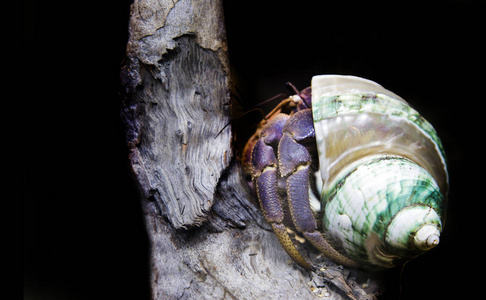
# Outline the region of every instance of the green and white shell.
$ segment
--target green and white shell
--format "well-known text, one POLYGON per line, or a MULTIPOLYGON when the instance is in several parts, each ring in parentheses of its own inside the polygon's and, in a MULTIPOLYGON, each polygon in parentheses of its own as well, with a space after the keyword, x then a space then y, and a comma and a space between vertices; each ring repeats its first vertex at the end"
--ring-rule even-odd
POLYGON ((401 98, 372 81, 352 76, 323 75, 312 77, 312 104, 317 147, 319 153, 320 177, 318 188, 321 195, 324 231, 352 259, 362 264, 365 268, 376 269, 392 267, 400 261, 408 260, 436 246, 445 221, 446 196, 448 189, 448 177, 443 147, 434 128, 401 98))

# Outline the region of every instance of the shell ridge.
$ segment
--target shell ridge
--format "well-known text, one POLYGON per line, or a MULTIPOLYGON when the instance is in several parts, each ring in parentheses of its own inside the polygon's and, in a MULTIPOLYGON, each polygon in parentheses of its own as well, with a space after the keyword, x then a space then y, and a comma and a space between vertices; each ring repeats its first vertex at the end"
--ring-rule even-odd
POLYGON ((323 96, 313 102, 313 112, 314 122, 344 114, 378 113, 405 118, 414 124, 432 138, 437 145, 441 154, 444 155, 445 151, 436 131, 431 124, 407 103, 384 94, 380 93, 373 93, 347 93, 336 96, 323 96))
MULTIPOLYGON (((347 93, 336 96, 323 96, 315 101, 312 108, 315 126, 317 128, 324 126, 322 121, 331 122, 344 122, 343 126, 346 126, 346 117, 352 117, 359 118, 366 115, 370 116, 370 122, 377 122, 376 126, 382 126, 380 130, 388 130, 388 132, 382 131, 384 139, 370 137, 367 145, 359 145, 343 151, 335 151, 340 153, 338 158, 332 164, 327 166, 328 171, 336 164, 341 163, 341 159, 353 152, 382 144, 385 149, 390 148, 396 148, 400 145, 399 140, 401 138, 400 133, 389 133, 390 129, 386 129, 386 124, 397 124, 394 130, 396 131, 400 129, 399 124, 406 126, 410 126, 410 132, 415 132, 423 141, 422 145, 430 144, 439 157, 439 161, 435 162, 428 160, 426 164, 417 157, 418 161, 414 160, 418 163, 426 166, 429 172, 437 174, 435 169, 439 170, 445 182, 441 189, 444 194, 447 196, 449 180, 446 168, 447 163, 446 160, 445 151, 437 133, 431 124, 426 120, 415 110, 402 100, 396 99, 384 94, 378 93, 347 93)), ((411 151, 405 147, 410 147, 416 150, 421 144, 418 142, 411 144, 402 145, 403 149, 396 153, 402 155, 411 151)), ((357 131, 361 135, 368 129, 364 128, 349 128, 357 131)), ((321 166, 326 165, 321 162, 321 166)))
POLYGON ((425 169, 421 167, 408 158, 385 154, 365 158, 365 161, 359 161, 345 169, 339 178, 334 181, 325 197, 327 203, 324 215, 324 223, 327 230, 334 239, 338 240, 349 256, 353 258, 360 258, 367 257, 373 253, 381 255, 396 256, 396 250, 387 249, 385 239, 389 225, 397 214, 404 209, 417 206, 427 207, 428 211, 434 210, 440 216, 443 212, 441 208, 443 203, 443 198, 438 186, 425 169), (363 186, 359 185, 360 179, 358 171, 367 176, 368 180, 372 180, 377 183, 363 190, 363 186), (350 218, 351 230, 343 230, 342 222, 346 218, 350 218), (377 250, 372 247, 372 242, 367 240, 370 235, 375 235, 375 246, 381 248, 377 250), (367 251, 355 246, 359 244, 368 244, 367 251), (406 174, 406 179, 396 177, 401 174, 406 174), (338 212, 336 215, 329 215, 328 211, 338 212), (394 169, 383 168, 388 165, 394 169))

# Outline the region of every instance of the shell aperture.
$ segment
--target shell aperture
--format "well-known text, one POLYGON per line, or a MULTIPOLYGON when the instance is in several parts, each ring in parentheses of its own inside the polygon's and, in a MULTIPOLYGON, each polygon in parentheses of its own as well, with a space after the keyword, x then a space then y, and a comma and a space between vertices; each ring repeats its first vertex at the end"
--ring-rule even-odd
POLYGON ((433 127, 400 97, 369 80, 351 76, 324 75, 314 77, 312 81, 312 105, 322 184, 323 225, 328 234, 343 248, 348 256, 370 268, 389 268, 399 260, 406 260, 432 248, 438 244, 444 221, 448 183, 448 178, 443 147, 433 127))

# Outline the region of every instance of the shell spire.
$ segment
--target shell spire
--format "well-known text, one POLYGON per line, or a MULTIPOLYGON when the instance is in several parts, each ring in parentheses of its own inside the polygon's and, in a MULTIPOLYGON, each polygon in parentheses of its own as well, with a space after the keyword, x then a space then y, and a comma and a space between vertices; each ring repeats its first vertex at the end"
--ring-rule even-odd
POLYGON ((439 244, 440 240, 440 232, 436 226, 428 225, 426 225, 416 232, 414 239, 414 243, 415 247, 416 247, 423 250, 428 250, 433 248, 439 244))

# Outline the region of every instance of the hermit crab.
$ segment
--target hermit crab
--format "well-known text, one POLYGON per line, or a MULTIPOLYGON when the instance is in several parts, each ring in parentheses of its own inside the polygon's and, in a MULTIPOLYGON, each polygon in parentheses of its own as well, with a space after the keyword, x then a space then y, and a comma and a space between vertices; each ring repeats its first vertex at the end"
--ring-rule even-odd
POLYGON ((313 269, 313 263, 295 247, 287 228, 295 230, 327 257, 342 265, 373 270, 390 268, 425 252, 438 245, 445 218, 448 177, 444 149, 435 129, 415 110, 400 97, 372 81, 354 76, 321 75, 313 77, 311 86, 282 101, 267 117, 247 143, 243 151, 242 160, 246 172, 251 175, 251 186, 255 192, 264 216, 287 253, 297 264, 306 269, 313 269))

